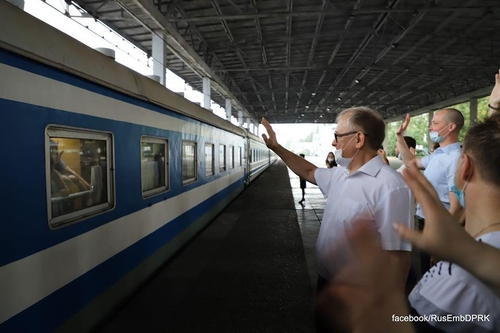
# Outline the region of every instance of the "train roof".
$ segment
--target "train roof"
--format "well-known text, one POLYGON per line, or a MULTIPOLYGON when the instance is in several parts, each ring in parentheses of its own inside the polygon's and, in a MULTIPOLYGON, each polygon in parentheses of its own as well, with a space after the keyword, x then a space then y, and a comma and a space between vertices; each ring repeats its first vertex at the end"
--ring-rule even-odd
POLYGON ((136 98, 150 102, 175 112, 214 126, 243 136, 247 135, 247 131, 235 125, 168 89, 159 83, 128 68, 116 62, 111 58, 89 47, 51 26, 26 13, 8 2, 0 1, 0 47, 23 56, 76 75, 91 81, 136 98))

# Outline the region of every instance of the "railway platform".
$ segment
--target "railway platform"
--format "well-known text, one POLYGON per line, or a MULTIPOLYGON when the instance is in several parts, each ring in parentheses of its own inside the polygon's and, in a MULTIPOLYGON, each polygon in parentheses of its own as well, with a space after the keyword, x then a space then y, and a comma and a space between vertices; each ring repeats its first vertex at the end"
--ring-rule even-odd
POLYGON ((302 205, 298 203, 301 197, 298 177, 289 170, 282 161, 278 161, 257 179, 212 222, 206 229, 171 260, 145 285, 126 302, 100 327, 99 332, 105 333, 129 331, 158 332, 314 332, 313 310, 316 279, 316 274, 313 260, 315 243, 324 207, 325 200, 317 187, 307 183, 306 200, 302 205))

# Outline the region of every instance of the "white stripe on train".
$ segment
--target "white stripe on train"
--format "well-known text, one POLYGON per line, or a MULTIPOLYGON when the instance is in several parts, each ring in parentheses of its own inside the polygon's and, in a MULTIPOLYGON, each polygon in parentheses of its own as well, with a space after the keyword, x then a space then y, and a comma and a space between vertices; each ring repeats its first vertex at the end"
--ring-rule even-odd
POLYGON ((0 299, 8 299, 10 302, 0 302, 0 324, 69 283, 138 241, 154 232, 174 219, 229 186, 243 177, 243 168, 239 167, 232 173, 172 198, 105 224, 95 229, 10 264, 0 267, 0 299), (80 264, 74 266, 75 261, 80 264), (34 275, 37 279, 33 280, 34 275))

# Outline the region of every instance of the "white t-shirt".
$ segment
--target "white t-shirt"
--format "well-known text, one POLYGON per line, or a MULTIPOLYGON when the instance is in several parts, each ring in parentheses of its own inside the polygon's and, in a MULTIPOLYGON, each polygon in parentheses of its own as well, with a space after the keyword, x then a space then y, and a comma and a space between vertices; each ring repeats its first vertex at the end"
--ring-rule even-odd
POLYGON ((346 233, 350 228, 355 220, 372 222, 380 234, 382 245, 385 250, 396 250, 411 251, 411 245, 400 238, 393 228, 393 223, 402 222, 411 228, 413 219, 411 207, 413 199, 410 190, 400 175, 389 166, 385 164, 377 155, 350 176, 346 168, 340 167, 330 169, 318 168, 315 172, 315 180, 320 189, 327 200, 316 246, 316 264, 319 275, 328 280, 337 272, 341 263, 349 258, 345 246, 346 233))
MULTIPOLYGON (((454 316, 477 315, 489 315, 488 321, 470 320, 463 322, 457 321, 428 321, 430 325, 446 332, 500 332, 500 299, 481 281, 459 266, 445 261, 441 261, 431 268, 422 278, 410 294, 409 299, 412 307, 421 315, 429 315, 446 316, 450 314, 454 316)), ((500 249, 500 230, 479 237, 476 239, 500 249)))

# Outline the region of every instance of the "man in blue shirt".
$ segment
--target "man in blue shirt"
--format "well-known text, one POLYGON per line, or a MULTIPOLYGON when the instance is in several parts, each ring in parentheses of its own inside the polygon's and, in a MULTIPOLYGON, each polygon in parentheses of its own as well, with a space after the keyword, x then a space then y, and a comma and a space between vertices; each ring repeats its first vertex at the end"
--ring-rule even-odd
MULTIPOLYGON (((410 151, 404 139, 403 134, 410 122, 410 115, 408 114, 397 132, 397 148, 401 155, 404 164, 406 165, 415 158, 418 169, 425 170, 424 174, 437 192, 440 200, 447 209, 454 215, 459 215, 462 211, 458 198, 453 194, 451 189, 454 185, 455 174, 457 162, 461 152, 461 146, 458 140, 459 134, 464 124, 464 118, 461 112, 453 108, 448 108, 436 112, 433 117, 429 130, 429 135, 432 141, 440 144, 440 147, 435 150, 433 154, 420 158, 415 157, 410 151)), ((424 253, 420 254, 422 273, 423 275, 430 267, 430 257, 424 253)), ((425 217, 419 204, 416 213, 416 220, 421 231, 425 223, 425 217)))

